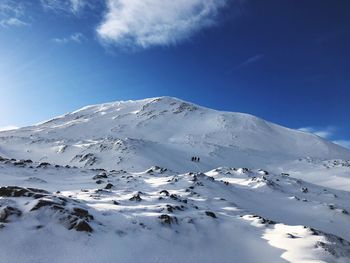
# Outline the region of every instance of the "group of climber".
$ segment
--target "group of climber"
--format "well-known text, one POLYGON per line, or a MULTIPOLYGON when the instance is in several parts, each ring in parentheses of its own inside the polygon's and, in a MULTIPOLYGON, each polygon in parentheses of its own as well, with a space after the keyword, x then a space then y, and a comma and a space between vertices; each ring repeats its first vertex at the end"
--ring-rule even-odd
POLYGON ((200 160, 200 158, 198 157, 193 156, 191 159, 192 162, 199 162, 200 160))

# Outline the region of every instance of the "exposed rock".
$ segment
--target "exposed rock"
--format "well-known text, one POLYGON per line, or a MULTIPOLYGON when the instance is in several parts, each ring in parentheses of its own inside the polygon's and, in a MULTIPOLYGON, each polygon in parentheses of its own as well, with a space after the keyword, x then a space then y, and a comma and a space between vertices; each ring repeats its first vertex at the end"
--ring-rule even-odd
POLYGON ((96 175, 91 179, 95 180, 100 179, 104 179, 108 178, 107 174, 104 172, 102 172, 96 175))
POLYGON ((109 183, 105 186, 105 189, 111 189, 113 186, 113 184, 109 183))
POLYGON ((85 164, 84 166, 86 167, 94 165, 98 160, 97 157, 93 156, 95 155, 91 153, 88 153, 83 155, 81 154, 77 155, 71 160, 72 162, 76 161, 81 162, 85 162, 85 164))
MULTIPOLYGON (((6 197, 19 198, 21 197, 37 199, 31 209, 26 213, 36 213, 46 209, 46 211, 52 211, 53 213, 52 217, 56 217, 57 221, 62 224, 68 229, 74 229, 78 231, 92 232, 92 227, 87 223, 95 219, 86 209, 75 206, 70 208, 73 204, 77 204, 79 202, 65 197, 53 195, 44 190, 32 188, 26 188, 14 186, 0 187, 0 197, 6 197)), ((7 223, 10 216, 16 216, 18 217, 22 215, 22 211, 12 206, 8 205, 4 207, 1 207, 0 214, 0 222, 7 223)), ((10 202, 16 203, 18 201, 15 200, 10 202)), ((31 204, 31 202, 27 202, 26 205, 31 204)))
POLYGON ((178 114, 184 112, 189 112, 194 111, 198 109, 197 107, 191 104, 185 102, 181 102, 183 103, 180 103, 178 107, 174 109, 173 113, 176 114, 178 114))
POLYGON ((175 200, 179 200, 179 197, 175 194, 171 194, 170 197, 171 199, 175 200))
POLYGON ((74 229, 78 231, 82 231, 91 232, 93 231, 91 227, 87 222, 94 220, 94 217, 90 214, 89 214, 88 210, 78 207, 74 207, 73 209, 69 209, 65 203, 72 201, 62 198, 58 198, 54 196, 50 196, 52 200, 44 199, 38 200, 37 204, 29 211, 33 212, 44 209, 48 209, 51 211, 57 212, 56 216, 59 222, 65 226, 68 230, 74 229))
POLYGON ((10 159, 5 158, 1 156, 0 157, 0 162, 8 161, 10 159))
POLYGON ((50 166, 51 164, 47 162, 43 162, 41 163, 36 167, 39 168, 46 168, 50 166))
POLYGON ((172 225, 170 224, 177 223, 177 219, 176 217, 172 217, 166 214, 163 214, 159 216, 159 218, 163 224, 172 225))
POLYGON ((216 213, 214 213, 210 211, 205 211, 205 214, 210 217, 215 218, 217 218, 215 214, 216 213))
POLYGON ((350 213, 345 209, 341 209, 341 212, 344 214, 348 215, 350 213))
POLYGON ((257 215, 251 216, 254 218, 258 218, 261 224, 269 225, 273 225, 277 223, 276 222, 265 218, 257 215))
POLYGON ((142 201, 142 198, 140 197, 140 193, 138 193, 136 194, 128 200, 132 201, 136 201, 138 202, 142 201))
POLYGON ((327 242, 318 241, 315 246, 317 248, 321 248, 330 254, 338 258, 341 257, 348 259, 350 258, 350 243, 342 238, 339 237, 331 234, 326 233, 313 229, 312 230, 314 234, 315 232, 315 235, 322 235, 326 237, 327 241, 327 242))
POLYGON ((306 187, 302 187, 301 190, 303 193, 308 193, 308 188, 306 187))
POLYGON ((158 166, 154 166, 152 167, 146 171, 146 172, 150 174, 151 173, 155 172, 163 174, 163 173, 167 171, 167 168, 163 168, 158 166))
POLYGON ((30 178, 26 179, 26 181, 34 183, 46 183, 48 182, 44 180, 37 177, 28 177, 30 178))
POLYGON ((93 220, 94 218, 93 216, 89 214, 88 210, 83 209, 78 207, 74 207, 73 209, 73 213, 71 214, 78 216, 80 218, 87 218, 85 219, 93 220))
POLYGON ((25 188, 14 186, 9 186, 5 187, 1 187, 0 190, 0 196, 3 197, 29 197, 40 198, 50 193, 47 192, 47 191, 39 189, 31 188, 25 188))
POLYGON ((261 169, 259 169, 259 174, 265 175, 269 175, 270 174, 266 171, 261 169))
POLYGON ((169 192, 167 190, 163 190, 158 193, 162 194, 166 194, 164 195, 169 196, 169 192))
POLYGON ((22 215, 22 212, 18 209, 14 207, 10 206, 6 206, 2 208, 0 208, 0 221, 1 223, 5 223, 8 222, 8 218, 13 215, 19 217, 22 215))
POLYGON ((298 237, 290 233, 287 233, 287 237, 293 239, 298 238, 298 237))
POLYGON ((30 211, 33 211, 38 210, 43 207, 48 206, 54 207, 55 209, 59 208, 63 208, 62 209, 64 208, 59 206, 63 203, 52 202, 54 201, 44 199, 40 199, 36 204, 30 211))
POLYGON ((78 222, 75 226, 76 231, 92 232, 93 232, 93 230, 89 224, 84 220, 82 220, 78 222))
POLYGON ((25 164, 24 160, 18 160, 12 163, 16 166, 22 167, 25 167, 26 163, 25 164))

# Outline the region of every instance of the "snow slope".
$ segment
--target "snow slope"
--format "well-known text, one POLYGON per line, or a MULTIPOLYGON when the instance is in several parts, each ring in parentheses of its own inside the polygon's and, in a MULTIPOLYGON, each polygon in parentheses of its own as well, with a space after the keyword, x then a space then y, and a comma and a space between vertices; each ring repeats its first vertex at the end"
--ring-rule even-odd
POLYGON ((194 169, 193 163, 189 161, 192 156, 201 156, 201 170, 208 170, 221 166, 234 166, 265 167, 270 164, 274 164, 306 157, 325 159, 350 159, 350 151, 314 135, 282 127, 268 122, 248 114, 217 111, 202 107, 172 97, 161 97, 135 101, 116 102, 85 107, 81 109, 40 124, 12 131, 0 132, 0 151, 3 155, 20 159, 30 158, 37 161, 47 161, 64 165, 68 163, 81 167, 83 166, 100 167, 111 169, 125 169, 129 171, 142 171, 153 165, 157 165, 181 172, 185 172, 194 169))
POLYGON ((215 111, 170 97, 161 97, 136 101, 117 102, 90 106, 36 125, 11 131, 0 132, 0 262, 32 263, 45 262, 144 263, 167 262, 223 263, 228 262, 350 262, 350 160, 350 151, 314 135, 282 127, 247 114, 215 111), (190 161, 193 156, 201 157, 199 162, 190 161))
POLYGON ((22 187, 0 187, 0 245, 1 262, 116 262, 247 262, 350 262, 350 233, 348 228, 350 205, 350 193, 321 187, 283 175, 270 174, 266 171, 240 168, 220 168, 204 173, 175 174, 161 167, 153 167, 144 172, 132 173, 120 170, 108 171, 83 168, 73 168, 12 160, 1 160, 0 165, 2 184, 22 187))

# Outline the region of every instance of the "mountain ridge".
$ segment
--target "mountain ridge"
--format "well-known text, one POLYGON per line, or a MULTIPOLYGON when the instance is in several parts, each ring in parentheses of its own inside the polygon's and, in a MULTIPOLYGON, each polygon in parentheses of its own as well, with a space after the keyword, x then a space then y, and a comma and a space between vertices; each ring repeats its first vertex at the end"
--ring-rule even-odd
POLYGON ((350 159, 350 151, 323 139, 315 135, 284 127, 267 121, 250 114, 215 110, 184 101, 173 97, 164 96, 139 100, 119 101, 86 106, 80 109, 35 125, 0 133, 0 146, 6 156, 18 158, 31 158, 37 161, 44 160, 60 164, 68 163, 78 166, 90 165, 94 167, 106 167, 112 169, 120 168, 135 171, 142 171, 153 165, 163 166, 175 170, 182 167, 180 172, 198 168, 190 160, 191 156, 200 156, 202 160, 200 169, 209 170, 219 166, 235 166, 264 167, 269 164, 309 157, 319 159, 350 159))
POLYGON ((34 261, 59 262, 142 262, 230 262, 234 260, 247 263, 258 262, 348 262, 350 254, 350 234, 348 228, 350 205, 350 161, 325 159, 350 156, 348 151, 316 136, 280 126, 247 114, 216 111, 174 98, 162 97, 136 101, 116 102, 89 106, 36 125, 0 133, 0 252, 6 260, 26 263, 34 261))

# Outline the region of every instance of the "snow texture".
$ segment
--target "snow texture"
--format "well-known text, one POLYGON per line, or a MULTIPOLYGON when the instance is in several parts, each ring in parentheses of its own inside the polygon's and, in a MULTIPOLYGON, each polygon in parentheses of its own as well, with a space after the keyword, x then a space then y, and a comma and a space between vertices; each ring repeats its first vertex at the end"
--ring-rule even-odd
POLYGON ((247 114, 214 111, 169 96, 138 101, 117 102, 90 106, 33 126, 0 133, 0 262, 210 262, 350 262, 350 233, 348 229, 350 218, 350 152, 317 136, 279 126, 247 114), (201 158, 196 162, 192 161, 193 156, 201 158))

